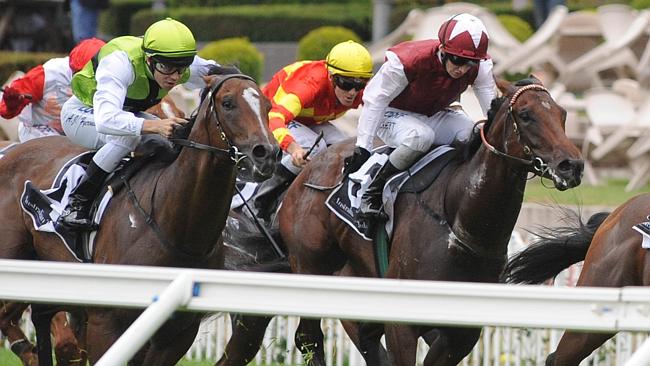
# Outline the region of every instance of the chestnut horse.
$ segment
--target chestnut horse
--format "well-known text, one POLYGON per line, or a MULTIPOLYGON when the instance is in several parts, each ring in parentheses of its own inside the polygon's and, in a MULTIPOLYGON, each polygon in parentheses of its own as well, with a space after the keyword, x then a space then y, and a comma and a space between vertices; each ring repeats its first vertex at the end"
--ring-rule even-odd
MULTIPOLYGON (((643 194, 632 198, 617 208, 611 213, 594 213, 585 225, 578 214, 573 215, 576 222, 564 227, 548 228, 538 235, 539 239, 509 260, 502 276, 510 283, 525 283, 530 284, 541 283, 548 279, 552 278, 571 265, 585 260, 576 286, 609 287, 650 286, 650 264, 646 249, 642 247, 643 236, 632 228, 637 224, 647 221, 650 210, 650 194, 643 194)), ((616 333, 590 333, 565 331, 555 351, 548 356, 545 365, 577 365, 616 333)))
MULTIPOLYGON (((256 83, 248 76, 236 74, 232 70, 214 67, 213 74, 206 78, 207 88, 187 140, 175 140, 183 149, 172 163, 154 162, 142 167, 114 197, 106 210, 95 239, 94 262, 101 263, 147 265, 199 268, 223 268, 223 261, 220 237, 225 223, 234 189, 235 176, 245 180, 260 181, 271 177, 279 152, 279 146, 268 130, 267 114, 271 103, 264 97, 256 83)), ((58 169, 67 161, 86 150, 69 142, 67 138, 57 136, 28 141, 9 151, 0 161, 0 211, 0 258, 74 261, 56 235, 34 231, 31 218, 20 209, 20 198, 26 179, 42 189, 49 188, 58 169)), ((200 321, 200 315, 184 313, 167 322, 151 339, 146 354, 142 352, 132 362, 150 365, 175 365, 192 343, 200 321)), ((132 310, 88 308, 86 312, 88 319, 84 337, 79 338, 80 344, 87 344, 89 361, 96 362, 141 312, 132 310)), ((49 343, 49 320, 46 329, 38 328, 40 365, 51 364, 51 356, 43 358, 40 343, 49 343)))
MULTIPOLYGON (((400 193, 394 206, 395 220, 386 278, 480 282, 497 282, 507 258, 507 245, 521 207, 527 175, 531 173, 551 179, 558 190, 565 190, 580 184, 584 164, 579 151, 566 136, 564 128, 566 112, 558 105, 537 79, 531 78, 512 84, 499 80, 498 85, 504 96, 493 101, 487 122, 475 130, 469 142, 458 145, 459 153, 444 169, 434 183, 420 193, 400 193)), ((330 211, 324 204, 330 192, 314 189, 315 185, 330 188, 342 180, 343 159, 352 153, 353 143, 334 145, 311 161, 290 187, 278 213, 280 233, 287 249, 293 272, 302 274, 377 277, 378 273, 372 243, 365 240, 330 211)), ((390 362, 400 366, 415 366, 418 337, 423 337, 430 346, 423 365, 457 365, 472 349, 480 336, 481 328, 460 328, 399 324, 363 324, 344 322, 346 330, 361 352, 368 365, 383 365, 390 362), (385 331, 390 358, 389 362, 378 340, 385 331)), ((268 318, 246 317, 239 320, 219 365, 239 365, 257 351, 256 345, 268 318)), ((311 354, 310 365, 325 365, 323 336, 318 319, 302 319, 296 334, 296 343, 304 354, 311 354)))
MULTIPOLYGON (((19 357, 25 366, 38 366, 38 359, 35 353, 35 348, 18 325, 24 312, 29 304, 23 303, 13 303, 1 308, 0 315, 0 332, 5 335, 10 345, 11 350, 19 357)), ((52 318, 52 333, 55 343, 55 353, 58 366, 72 366, 85 364, 85 357, 78 344, 65 312, 59 312, 52 318)), ((183 118, 186 114, 177 107, 170 95, 166 95, 160 102, 146 111, 162 119, 174 116, 183 118)), ((0 141, 0 150, 17 142, 11 141, 0 141)), ((1 140, 3 134, 0 134, 1 140)))

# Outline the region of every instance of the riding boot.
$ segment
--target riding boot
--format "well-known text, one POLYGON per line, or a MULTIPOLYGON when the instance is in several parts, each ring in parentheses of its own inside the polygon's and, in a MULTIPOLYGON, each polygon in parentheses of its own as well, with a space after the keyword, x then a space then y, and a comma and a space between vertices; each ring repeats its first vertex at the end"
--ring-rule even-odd
POLYGON ((260 184, 260 187, 257 192, 254 199, 253 204, 257 212, 257 217, 268 222, 270 221, 270 217, 277 207, 278 199, 282 193, 286 190, 296 177, 296 175, 278 162, 273 176, 260 184))
POLYGON ((101 189, 103 181, 109 173, 102 170, 93 160, 87 168, 86 173, 79 184, 70 195, 68 204, 59 219, 60 224, 74 229, 85 230, 89 230, 93 229, 93 223, 90 214, 91 205, 101 189))
POLYGON ((392 176, 401 171, 393 165, 389 160, 386 163, 378 173, 362 196, 361 200, 360 209, 362 215, 377 217, 382 214, 382 195, 385 183, 392 176))

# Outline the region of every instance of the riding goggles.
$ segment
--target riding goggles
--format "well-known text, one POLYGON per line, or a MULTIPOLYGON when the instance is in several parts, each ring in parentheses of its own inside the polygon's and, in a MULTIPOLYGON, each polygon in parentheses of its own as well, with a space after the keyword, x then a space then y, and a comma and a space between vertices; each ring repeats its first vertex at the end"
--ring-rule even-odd
POLYGON ((454 65, 459 66, 466 66, 473 67, 477 65, 478 61, 476 60, 465 58, 451 54, 447 53, 447 57, 454 65))
POLYGON ((163 63, 156 61, 154 61, 154 69, 160 73, 166 75, 171 75, 175 73, 182 75, 188 67, 189 66, 176 66, 163 63))
POLYGON ((346 77, 338 75, 334 75, 333 79, 336 86, 345 91, 349 91, 352 89, 359 91, 363 89, 367 84, 368 80, 366 79, 354 78, 346 77))

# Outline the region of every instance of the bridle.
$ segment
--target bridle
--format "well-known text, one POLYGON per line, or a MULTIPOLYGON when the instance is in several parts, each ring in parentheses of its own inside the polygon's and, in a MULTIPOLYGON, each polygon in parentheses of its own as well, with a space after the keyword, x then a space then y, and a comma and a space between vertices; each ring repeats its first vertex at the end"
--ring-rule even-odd
POLYGON ((241 161, 248 157, 243 153, 241 153, 237 147, 233 145, 225 133, 219 118, 218 112, 214 105, 214 95, 223 85, 227 80, 235 78, 249 80, 255 82, 255 80, 248 75, 240 74, 229 74, 222 78, 219 82, 212 85, 208 93, 205 97, 209 99, 208 109, 206 115, 209 113, 213 113, 218 128, 220 133, 221 140, 227 144, 228 149, 224 149, 200 143, 187 139, 169 139, 172 143, 186 147, 207 151, 214 153, 224 154, 228 155, 231 161, 236 165, 241 161))
MULTIPOLYGON (((540 157, 533 154, 532 149, 521 141, 518 124, 514 113, 513 112, 513 107, 520 95, 529 90, 538 90, 546 92, 550 95, 550 93, 544 86, 537 84, 529 84, 518 89, 510 99, 506 117, 506 121, 511 118, 512 120, 513 131, 517 137, 517 141, 522 145, 523 153, 531 158, 529 160, 508 154, 497 149, 487 141, 484 131, 485 124, 479 127, 482 142, 489 151, 501 157, 512 160, 529 168, 529 170, 542 177, 548 171, 548 164, 540 157)), ((504 136, 506 131, 504 127, 504 136)))

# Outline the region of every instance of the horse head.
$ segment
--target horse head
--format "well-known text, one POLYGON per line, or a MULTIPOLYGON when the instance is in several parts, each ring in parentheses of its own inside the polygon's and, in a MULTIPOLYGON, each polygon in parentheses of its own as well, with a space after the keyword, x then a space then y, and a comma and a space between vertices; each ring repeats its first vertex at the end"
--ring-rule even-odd
POLYGON ((242 74, 235 68, 226 68, 217 66, 204 79, 207 85, 202 95, 202 102, 199 108, 197 119, 197 125, 202 123, 204 127, 194 126, 190 134, 191 140, 200 141, 206 141, 207 145, 219 146, 217 150, 227 150, 232 160, 237 164, 239 178, 246 181, 261 181, 270 177, 274 171, 275 164, 280 155, 279 145, 268 128, 268 113, 270 109, 270 102, 262 93, 255 81, 247 75, 242 74))
POLYGON ((555 102, 548 91, 539 80, 532 76, 514 84, 498 79, 497 84, 504 96, 497 100, 501 105, 489 121, 494 120, 504 121, 504 123, 491 126, 487 136, 482 132, 483 143, 493 152, 507 158, 516 164, 522 164, 535 174, 552 180, 556 189, 561 191, 580 185, 584 163, 580 152, 565 134, 566 111, 555 102), (495 148, 491 143, 500 146, 495 148))

